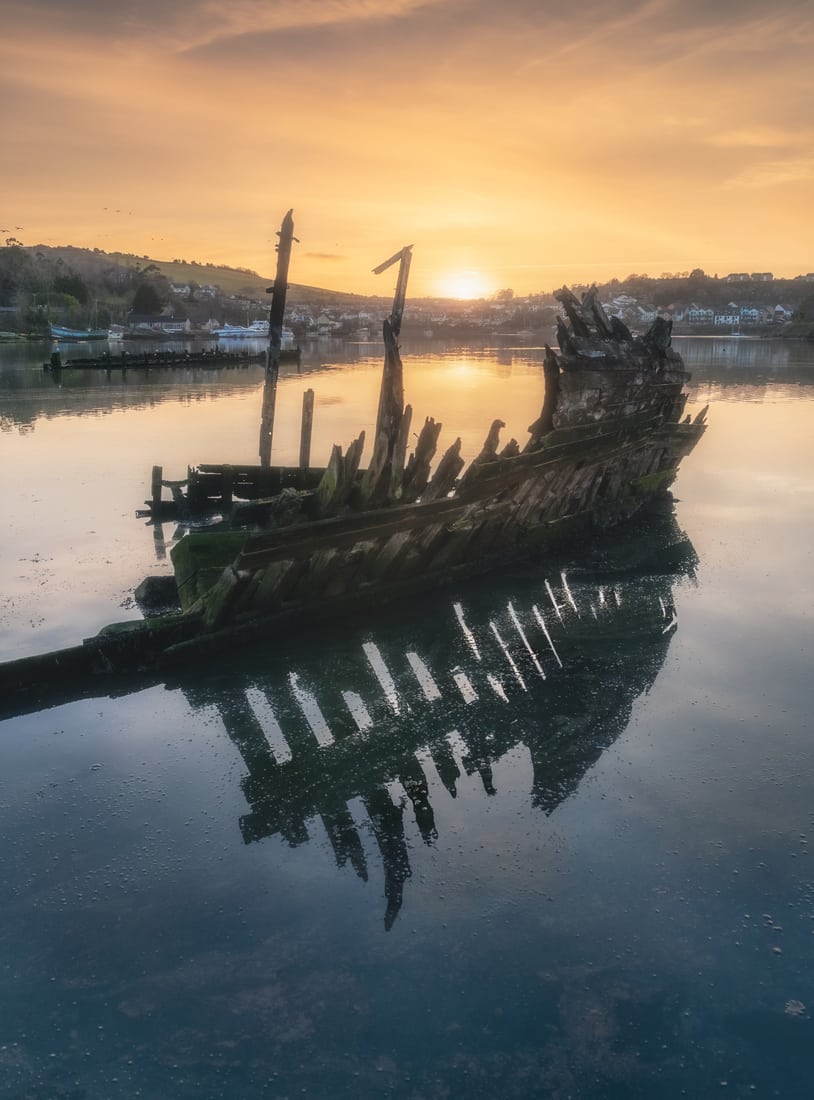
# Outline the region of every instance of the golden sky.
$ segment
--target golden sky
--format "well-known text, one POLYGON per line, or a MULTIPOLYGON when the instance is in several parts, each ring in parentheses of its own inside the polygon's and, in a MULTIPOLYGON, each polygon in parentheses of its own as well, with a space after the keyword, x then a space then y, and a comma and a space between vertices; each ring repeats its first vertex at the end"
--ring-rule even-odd
POLYGON ((395 269, 377 279, 370 269, 404 244, 414 243, 411 294, 545 291, 561 284, 703 267, 707 272, 772 271, 778 276, 814 271, 814 4, 809 0, 582 0, 227 0, 5 0, 0 35, 0 226, 26 244, 67 244, 244 266, 272 275, 274 233, 286 209, 293 206, 297 237, 290 278, 298 283, 389 295, 395 269))

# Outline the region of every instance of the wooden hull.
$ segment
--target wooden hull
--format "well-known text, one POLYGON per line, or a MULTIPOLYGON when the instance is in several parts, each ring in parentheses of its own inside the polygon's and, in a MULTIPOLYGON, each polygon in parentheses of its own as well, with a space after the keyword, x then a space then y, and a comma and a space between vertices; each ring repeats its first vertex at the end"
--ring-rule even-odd
POLYGON ((513 559, 541 555, 574 539, 625 521, 671 486, 682 458, 694 447, 704 430, 704 424, 674 423, 646 410, 588 427, 582 424, 553 430, 534 451, 472 465, 451 496, 338 515, 258 533, 196 533, 181 540, 172 552, 180 600, 186 611, 201 613, 206 630, 215 630, 315 608, 324 616, 364 602, 374 604, 493 569, 513 559))
MULTIPOLYGON (((385 323, 385 359, 373 453, 367 470, 358 469, 365 435, 352 442, 344 456, 337 445, 315 488, 301 482, 309 471, 279 471, 276 495, 253 504, 247 517, 266 526, 260 533, 190 534, 171 551, 182 609, 200 616, 206 632, 318 609, 323 616, 363 602, 375 603, 495 568, 513 559, 542 554, 569 539, 623 522, 670 486, 683 459, 705 431, 704 409, 692 424, 684 415, 688 374, 670 342, 670 324, 659 319, 645 336, 633 336, 617 318, 608 318, 592 290, 580 301, 564 287, 558 294, 567 320, 558 324, 559 353, 545 349, 545 402, 522 450, 514 439, 498 452, 502 421, 494 420, 480 453, 465 471, 459 438, 432 468, 440 426, 428 417, 405 464, 406 441, 410 434, 411 408, 403 403, 402 366, 394 331, 385 323)), ((221 506, 237 518, 242 508, 233 502, 234 471, 222 474, 221 506)))

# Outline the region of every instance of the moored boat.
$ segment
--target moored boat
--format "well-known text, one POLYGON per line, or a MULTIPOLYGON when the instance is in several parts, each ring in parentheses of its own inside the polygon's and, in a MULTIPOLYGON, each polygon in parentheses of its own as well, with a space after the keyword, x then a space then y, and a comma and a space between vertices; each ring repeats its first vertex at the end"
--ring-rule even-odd
MULTIPOLYGON (((212 330, 211 335, 219 338, 236 339, 262 339, 267 340, 269 335, 269 322, 265 320, 256 320, 246 326, 232 325, 227 323, 220 327, 212 330)), ((282 329, 282 347, 293 347, 295 338, 293 331, 287 327, 282 329)))
POLYGON ((106 340, 110 337, 107 329, 94 329, 78 330, 52 324, 50 326, 50 334, 52 339, 62 342, 77 342, 106 340))
POLYGON ((212 330, 211 335, 223 338, 268 338, 269 326, 268 321, 262 320, 255 320, 251 324, 243 326, 226 323, 221 327, 212 330))

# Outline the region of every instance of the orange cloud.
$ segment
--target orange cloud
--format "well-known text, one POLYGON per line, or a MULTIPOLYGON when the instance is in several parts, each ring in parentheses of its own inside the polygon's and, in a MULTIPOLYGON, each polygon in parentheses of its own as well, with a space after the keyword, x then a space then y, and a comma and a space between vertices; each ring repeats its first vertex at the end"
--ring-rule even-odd
POLYGON ((92 0, 32 0, 7 6, 0 49, 0 87, 13 108, 3 115, 4 190, 0 215, 26 226, 27 243, 73 243, 168 257, 179 255, 273 271, 275 232, 282 212, 293 205, 302 243, 291 271, 296 281, 379 293, 369 268, 408 241, 415 244, 411 289, 425 293, 443 272, 476 272, 489 284, 528 291, 638 270, 721 266, 795 273, 812 267, 799 227, 809 221, 814 81, 810 59, 814 19, 808 2, 743 0, 736 15, 701 0, 606 0, 569 9, 551 0, 507 0, 497 9, 485 0, 340 0, 222 3, 181 0, 170 8, 145 0, 135 9, 92 0), (133 210, 127 217, 102 214, 104 207, 133 210))

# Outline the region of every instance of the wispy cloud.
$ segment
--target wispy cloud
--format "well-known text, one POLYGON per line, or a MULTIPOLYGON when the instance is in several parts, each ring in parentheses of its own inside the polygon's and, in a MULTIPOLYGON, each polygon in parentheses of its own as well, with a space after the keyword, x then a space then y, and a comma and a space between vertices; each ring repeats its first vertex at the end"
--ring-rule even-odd
POLYGON ((766 161, 755 164, 745 169, 736 176, 726 182, 725 186, 734 189, 775 189, 786 185, 814 181, 814 156, 810 158, 766 161))
POLYGON ((267 0, 232 0, 227 4, 217 0, 205 0, 201 3, 195 27, 189 28, 179 44, 184 49, 194 49, 235 38, 267 34, 271 32, 315 28, 338 25, 364 24, 376 21, 391 21, 442 2, 442 0, 308 0, 276 0, 272 4, 267 0))
POLYGON ((738 126, 706 137, 706 141, 710 144, 726 148, 798 148, 802 146, 814 144, 814 132, 802 130, 792 131, 782 128, 765 125, 751 125, 747 126, 738 126))
POLYGON ((319 0, 138 0, 5 0, 0 38, 0 95, 13 106, 3 114, 4 182, 21 224, 61 241, 82 226, 83 243, 95 244, 113 227, 97 213, 111 202, 135 211, 116 245, 143 255, 159 235, 175 253, 266 269, 273 211, 295 205, 302 241, 297 280, 343 286, 405 240, 416 241, 416 280, 425 264, 510 265, 514 271, 547 272, 568 263, 581 277, 611 261, 642 270, 650 257, 665 268, 694 266, 692 254, 729 256, 734 226, 750 226, 736 241, 755 250, 754 268, 779 269, 780 255, 801 255, 814 156, 811 104, 814 100, 814 7, 806 0, 603 0, 500 0, 319 0))

